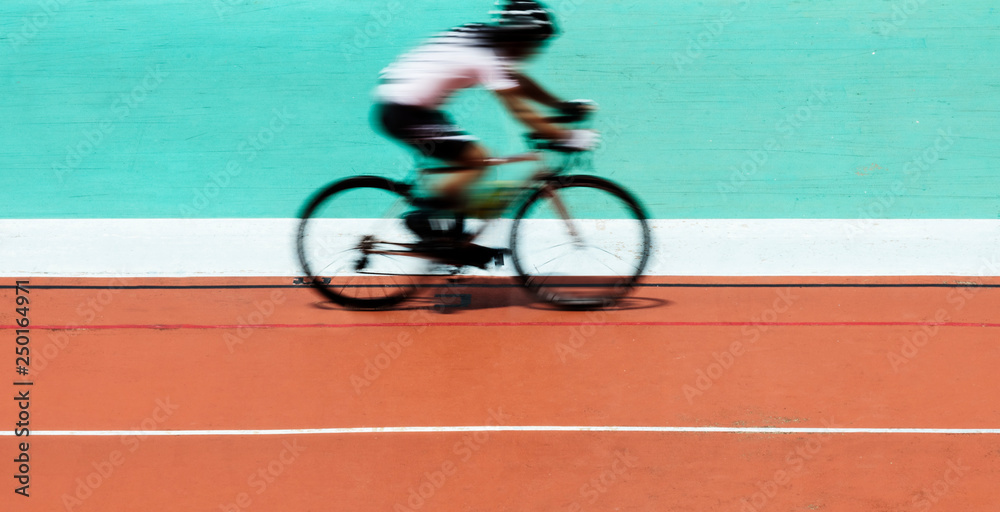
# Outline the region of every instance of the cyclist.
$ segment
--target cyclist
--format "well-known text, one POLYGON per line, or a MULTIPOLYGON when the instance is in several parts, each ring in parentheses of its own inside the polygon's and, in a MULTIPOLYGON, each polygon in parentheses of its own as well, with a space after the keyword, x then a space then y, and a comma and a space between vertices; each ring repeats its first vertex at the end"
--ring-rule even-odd
POLYGON ((458 127, 441 108, 457 90, 481 86, 493 92, 510 113, 539 137, 557 141, 568 150, 590 150, 599 142, 597 132, 590 130, 567 130, 550 122, 529 104, 528 100, 559 110, 563 115, 578 116, 591 107, 587 101, 561 101, 520 71, 519 65, 538 53, 558 31, 551 12, 538 2, 531 0, 507 0, 506 5, 494 13, 498 17, 490 24, 466 24, 439 35, 400 58, 382 72, 375 96, 374 124, 390 137, 414 148, 424 155, 445 161, 452 169, 430 193, 430 197, 416 203, 418 208, 405 216, 407 226, 424 240, 436 238, 461 239, 463 230, 462 210, 469 201, 468 190, 484 173, 490 153, 475 138, 458 127))

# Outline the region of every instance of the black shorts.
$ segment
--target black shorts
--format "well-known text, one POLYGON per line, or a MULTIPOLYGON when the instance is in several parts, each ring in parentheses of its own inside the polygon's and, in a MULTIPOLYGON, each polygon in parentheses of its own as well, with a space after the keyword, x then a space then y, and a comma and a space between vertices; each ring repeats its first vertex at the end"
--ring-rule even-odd
POLYGON ((375 105, 373 122, 389 136, 414 148, 423 155, 447 161, 456 161, 476 139, 459 128, 449 116, 443 112, 422 107, 389 103, 375 105))

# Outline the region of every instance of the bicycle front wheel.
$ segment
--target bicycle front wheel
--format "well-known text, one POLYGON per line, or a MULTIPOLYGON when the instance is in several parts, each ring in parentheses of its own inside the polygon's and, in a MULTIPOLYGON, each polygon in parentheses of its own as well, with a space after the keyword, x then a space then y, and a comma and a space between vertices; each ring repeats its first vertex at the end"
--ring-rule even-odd
POLYGON ((530 196, 516 213, 511 236, 511 249, 514 266, 524 285, 541 299, 565 307, 600 307, 610 305, 630 291, 644 271, 648 261, 651 244, 651 235, 644 209, 632 195, 612 182, 593 176, 564 176, 551 179, 530 196))
POLYGON ((407 255, 408 247, 418 240, 404 225, 401 216, 409 206, 409 186, 379 177, 362 176, 342 180, 322 190, 311 199, 301 213, 297 239, 298 258, 309 283, 324 296, 340 305, 357 308, 384 308, 401 302, 415 291, 421 279, 420 273, 427 268, 424 260, 407 255))

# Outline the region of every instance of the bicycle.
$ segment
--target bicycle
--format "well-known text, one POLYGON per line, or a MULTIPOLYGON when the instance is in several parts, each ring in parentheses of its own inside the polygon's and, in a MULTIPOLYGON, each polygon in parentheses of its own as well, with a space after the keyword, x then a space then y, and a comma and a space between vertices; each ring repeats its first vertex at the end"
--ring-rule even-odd
MULTIPOLYGON (((528 135, 529 152, 490 160, 491 167, 520 162, 538 162, 538 167, 521 184, 493 181, 492 193, 467 212, 470 218, 484 221, 468 240, 438 251, 428 251, 419 238, 404 226, 401 215, 412 207, 420 179, 449 171, 450 167, 428 168, 417 167, 415 180, 396 181, 376 176, 354 176, 329 184, 308 200, 301 212, 296 244, 298 256, 308 283, 333 302, 346 307, 364 309, 384 309, 408 299, 428 278, 455 275, 471 263, 462 260, 463 249, 475 248, 480 256, 487 249, 498 267, 510 256, 520 284, 544 301, 566 308, 589 308, 606 306, 626 295, 641 277, 650 256, 651 234, 644 208, 630 192, 610 181, 593 175, 569 174, 585 154, 528 135), (473 244, 490 226, 510 222, 509 248, 492 249, 473 244), (556 156, 556 165, 546 165, 545 156, 556 156), (445 271, 429 271, 428 264, 445 271)), ((564 117, 551 120, 566 123, 581 119, 564 117)))

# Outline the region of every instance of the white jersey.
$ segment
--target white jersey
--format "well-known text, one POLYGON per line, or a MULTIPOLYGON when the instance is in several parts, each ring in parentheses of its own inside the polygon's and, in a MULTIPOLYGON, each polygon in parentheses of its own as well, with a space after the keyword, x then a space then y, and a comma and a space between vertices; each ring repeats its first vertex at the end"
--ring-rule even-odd
POLYGON ((477 86, 496 91, 515 88, 519 85, 515 75, 514 63, 483 43, 475 26, 463 26, 438 36, 403 56, 382 71, 379 85, 375 92, 376 100, 383 102, 437 109, 449 99, 456 91, 477 86))

